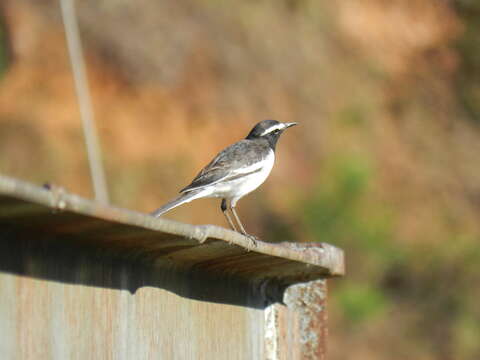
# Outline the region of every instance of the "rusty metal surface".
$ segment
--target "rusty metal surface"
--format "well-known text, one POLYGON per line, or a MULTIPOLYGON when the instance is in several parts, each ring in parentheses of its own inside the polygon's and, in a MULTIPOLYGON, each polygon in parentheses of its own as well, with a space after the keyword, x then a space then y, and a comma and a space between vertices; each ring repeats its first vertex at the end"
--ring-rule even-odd
MULTIPOLYGON (((0 359, 5 360, 78 360, 94 359, 109 360, 202 360, 219 359, 240 360, 263 359, 263 310, 190 300, 160 289, 145 287, 132 294, 128 291, 63 283, 13 275, 0 272, 0 359)), ((88 264, 78 269, 79 278, 88 264)), ((129 281, 125 272, 124 281, 129 281)), ((32 270, 37 264, 31 264, 32 270)), ((59 272, 64 268, 58 267, 59 272)))
POLYGON ((194 226, 163 219, 155 219, 144 214, 98 204, 67 193, 58 187, 48 190, 9 178, 0 176, 0 349, 2 359, 40 360, 47 359, 273 359, 323 359, 325 352, 326 324, 326 278, 343 274, 343 252, 327 244, 271 244, 260 242, 257 248, 249 249, 250 241, 237 233, 215 226, 194 226))
POLYGON ((327 295, 327 287, 326 280, 317 280, 308 283, 296 284, 289 287, 284 295, 285 306, 278 304, 273 304, 265 310, 265 359, 272 360, 326 360, 327 320, 327 311, 326 307, 327 295))
POLYGON ((0 175, 0 254, 13 253, 20 254, 18 259, 5 259, 0 264, 0 270, 22 275, 26 274, 24 263, 34 258, 45 263, 41 274, 29 274, 40 278, 96 286, 126 289, 115 267, 129 266, 131 277, 128 283, 128 290, 134 292, 147 285, 168 290, 185 297, 201 300, 263 308, 273 302, 282 300, 285 288, 291 284, 344 274, 342 250, 327 244, 271 244, 259 241, 257 247, 251 248, 250 240, 242 235, 220 227, 209 225, 195 226, 164 219, 156 219, 141 213, 99 204, 67 193, 61 189, 48 190, 0 175), (46 254, 56 262, 72 263, 72 273, 65 269, 60 275, 45 259, 46 254), (75 265, 87 261, 93 262, 80 281, 76 276, 75 265), (112 273, 108 281, 99 275, 106 263, 110 264, 112 273))

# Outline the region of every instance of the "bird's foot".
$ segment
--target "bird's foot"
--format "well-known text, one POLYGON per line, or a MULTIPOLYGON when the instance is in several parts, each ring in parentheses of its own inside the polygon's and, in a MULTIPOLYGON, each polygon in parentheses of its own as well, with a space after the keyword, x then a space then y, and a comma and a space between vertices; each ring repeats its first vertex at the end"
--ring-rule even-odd
POLYGON ((259 241, 261 240, 257 237, 253 235, 246 233, 242 235, 246 236, 250 241, 251 243, 251 248, 256 248, 257 246, 257 241, 259 241))
POLYGON ((55 184, 49 183, 45 183, 44 185, 43 183, 43 188, 50 191, 53 196, 53 200, 54 204, 53 203, 54 212, 61 211, 65 209, 67 205, 65 198, 66 193, 67 195, 67 191, 62 187, 55 184))

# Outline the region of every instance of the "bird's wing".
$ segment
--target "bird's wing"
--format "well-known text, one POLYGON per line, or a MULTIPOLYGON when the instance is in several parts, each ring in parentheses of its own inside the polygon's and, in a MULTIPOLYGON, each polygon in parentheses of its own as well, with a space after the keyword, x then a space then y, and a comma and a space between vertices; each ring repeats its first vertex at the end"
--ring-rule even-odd
POLYGON ((221 181, 227 181, 237 179, 250 174, 260 171, 263 167, 263 162, 258 160, 263 160, 268 156, 270 149, 267 144, 259 144, 246 139, 238 142, 228 147, 221 152, 205 167, 199 173, 189 185, 180 191, 181 193, 215 184, 221 181))

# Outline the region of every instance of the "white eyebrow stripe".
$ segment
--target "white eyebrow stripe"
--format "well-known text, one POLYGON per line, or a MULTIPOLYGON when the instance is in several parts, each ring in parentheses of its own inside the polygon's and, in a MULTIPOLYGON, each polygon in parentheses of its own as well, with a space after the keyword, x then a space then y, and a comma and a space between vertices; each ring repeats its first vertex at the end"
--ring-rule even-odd
POLYGON ((283 130, 284 128, 284 124, 282 123, 280 123, 267 129, 259 136, 262 136, 272 132, 276 130, 283 130))

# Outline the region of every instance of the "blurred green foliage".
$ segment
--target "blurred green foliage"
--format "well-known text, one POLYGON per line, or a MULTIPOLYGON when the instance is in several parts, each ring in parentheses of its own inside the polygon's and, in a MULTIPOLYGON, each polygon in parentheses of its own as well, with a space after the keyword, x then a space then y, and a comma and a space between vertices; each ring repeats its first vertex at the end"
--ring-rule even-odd
POLYGON ((386 206, 374 201, 369 201, 369 194, 373 172, 372 166, 363 158, 355 156, 335 156, 330 169, 325 169, 326 176, 319 180, 319 185, 312 197, 307 200, 305 206, 304 219, 314 238, 330 242, 339 246, 362 251, 368 251, 374 255, 378 261, 383 262, 389 259, 397 259, 401 254, 400 250, 394 248, 390 240, 392 236, 391 232, 389 211, 386 206))
POLYGON ((7 66, 7 48, 4 29, 3 31, 2 27, 0 23, 0 78, 2 77, 6 70, 7 66))
POLYGON ((357 104, 353 104, 341 110, 339 117, 341 121, 347 125, 356 126, 361 126, 366 124, 368 120, 367 110, 364 104, 359 103, 357 104))
POLYGON ((454 2, 455 8, 463 20, 463 34, 457 41, 457 48, 461 58, 460 70, 456 79, 456 83, 459 96, 465 108, 473 119, 480 122, 480 23, 480 2, 474 1, 461 0, 454 2))
POLYGON ((302 214, 305 227, 312 238, 334 244, 346 250, 347 276, 336 283, 331 295, 332 301, 342 314, 345 329, 369 324, 372 320, 388 316, 393 308, 411 315, 411 309, 416 309, 418 316, 401 322, 416 330, 410 334, 419 342, 441 344, 438 348, 428 350, 432 353, 447 354, 462 353, 465 359, 474 359, 480 352, 480 344, 478 340, 480 333, 480 312, 477 301, 480 291, 471 289, 479 282, 478 265, 480 261, 480 250, 477 239, 453 232, 440 239, 440 246, 436 248, 424 245, 407 246, 404 242, 395 241, 395 232, 392 226, 396 216, 389 206, 373 196, 375 171, 371 161, 364 157, 343 154, 331 157, 311 197, 304 200, 302 214))
POLYGON ((335 299, 342 309, 347 319, 349 319, 350 325, 354 325, 362 323, 364 321, 369 320, 375 316, 384 313, 388 306, 388 300, 381 290, 369 284, 361 284, 353 282, 339 287, 334 295, 335 299))
POLYGON ((391 241, 392 234, 389 213, 385 206, 380 206, 373 201, 369 201, 373 168, 365 158, 351 155, 337 155, 325 171, 313 196, 305 202, 304 221, 308 230, 313 238, 334 244, 344 249, 348 249, 347 258, 347 269, 355 269, 355 275, 350 275, 344 279, 333 294, 345 315, 353 324, 368 320, 374 315, 388 307, 388 300, 374 282, 367 284, 361 279, 372 270, 379 273, 401 260, 403 252, 395 247, 391 241), (351 254, 362 254, 362 256, 356 256, 351 254))

